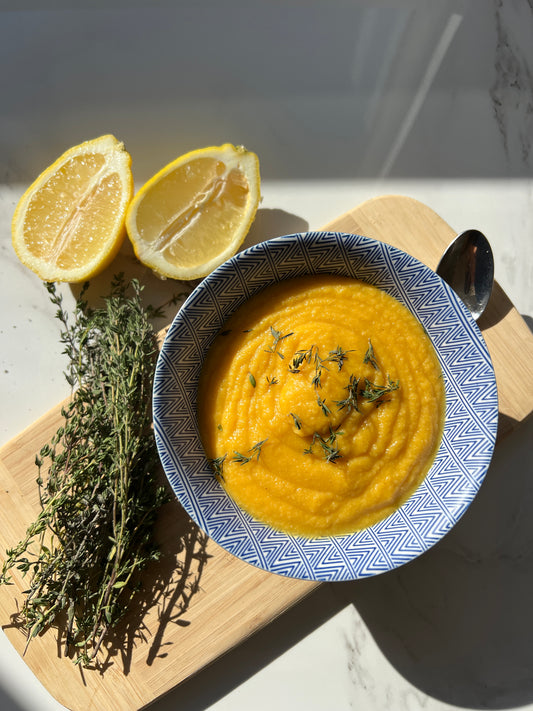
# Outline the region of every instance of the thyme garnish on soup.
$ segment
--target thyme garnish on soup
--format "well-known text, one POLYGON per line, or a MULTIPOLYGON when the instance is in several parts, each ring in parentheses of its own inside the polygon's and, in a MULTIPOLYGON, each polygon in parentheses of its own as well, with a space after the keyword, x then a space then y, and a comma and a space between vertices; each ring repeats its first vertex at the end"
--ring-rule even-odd
MULTIPOLYGON (((387 384, 381 385, 372 382, 368 378, 364 378, 364 385, 360 387, 360 378, 351 372, 346 388, 347 394, 346 398, 334 402, 338 410, 346 410, 346 415, 353 411, 361 413, 360 404, 361 400, 376 404, 376 408, 389 400, 383 397, 399 389, 399 380, 393 381, 387 375, 387 384)), ((289 372, 294 375, 301 374, 305 364, 312 364, 315 368, 310 382, 315 391, 322 387, 323 370, 329 370, 327 363, 336 363, 340 372, 351 350, 345 350, 339 345, 336 349, 329 352, 327 358, 322 358, 316 344, 307 349, 302 349, 295 352, 288 366, 289 372)), ((319 444, 327 462, 336 462, 342 455, 336 442, 337 435, 342 433, 336 432, 330 424, 330 434, 324 438, 318 431, 313 433, 310 446, 304 450, 305 455, 315 452, 314 445, 319 444)), ((263 440, 252 447, 246 455, 236 451, 230 460, 242 465, 251 461, 255 456, 258 460, 262 445, 267 440, 263 440)), ((264 352, 276 354, 284 360, 284 356, 277 349, 279 343, 286 338, 295 334, 291 332, 284 335, 271 326, 270 331, 273 338, 272 346, 264 352)), ((363 363, 379 371, 377 359, 371 340, 368 338, 368 348, 363 358, 363 363)), ((222 456, 209 461, 216 474, 223 480, 222 467, 227 457, 227 453, 222 456)), ((329 418, 333 413, 326 401, 317 393, 316 402, 325 417, 329 418)), ((290 412, 295 428, 302 431, 303 423, 298 413, 290 412)), ((275 376, 265 376, 269 386, 279 382, 275 376)), ((255 378, 249 371, 248 378, 253 387, 257 387, 255 378)))

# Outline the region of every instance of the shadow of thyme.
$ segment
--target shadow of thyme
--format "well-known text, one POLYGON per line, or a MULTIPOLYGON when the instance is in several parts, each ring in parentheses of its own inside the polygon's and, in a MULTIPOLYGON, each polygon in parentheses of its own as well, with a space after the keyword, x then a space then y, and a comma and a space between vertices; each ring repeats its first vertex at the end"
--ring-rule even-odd
MULTIPOLYGON (((172 643, 164 639, 169 625, 188 626, 189 622, 184 618, 195 594, 199 591, 202 574, 210 556, 207 552, 208 537, 189 517, 177 500, 173 499, 161 507, 154 530, 154 538, 160 550, 160 558, 150 563, 142 572, 124 615, 116 625, 108 630, 99 654, 87 666, 77 665, 83 684, 87 670, 102 675, 120 659, 124 675, 130 674, 134 651, 142 645, 147 645, 146 664, 151 665, 159 658, 165 658, 168 653, 163 649, 172 643)), ((56 633, 57 658, 69 658, 74 665, 76 653, 72 645, 68 644, 68 626, 66 616, 63 612, 57 616, 52 627, 42 631, 39 636, 56 633)), ((17 601, 17 611, 12 614, 8 625, 3 625, 3 629, 14 628, 26 633, 24 616, 17 601)))
MULTIPOLYGON (((208 537, 189 517, 175 499, 161 508, 154 534, 161 551, 160 558, 147 566, 140 578, 138 588, 132 598, 124 616, 117 625, 108 631, 101 655, 90 665, 80 670, 93 669, 102 674, 120 658, 124 675, 129 674, 135 649, 142 645, 147 645, 146 664, 151 666, 156 659, 167 657, 165 646, 173 643, 165 641, 165 635, 169 625, 188 626, 189 622, 184 617, 194 596, 198 592, 203 571, 210 556, 206 551, 208 537)), ((65 637, 65 628, 58 629, 59 637, 65 637)), ((59 639, 58 650, 62 646, 59 639)))

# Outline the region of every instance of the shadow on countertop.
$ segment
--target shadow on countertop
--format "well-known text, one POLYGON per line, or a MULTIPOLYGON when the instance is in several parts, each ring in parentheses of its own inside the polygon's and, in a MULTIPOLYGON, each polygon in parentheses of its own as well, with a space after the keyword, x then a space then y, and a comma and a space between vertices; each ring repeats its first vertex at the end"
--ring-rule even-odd
POLYGON ((533 500, 533 417, 500 442, 480 492, 457 526, 430 551, 411 563, 387 574, 363 581, 338 585, 336 591, 343 599, 354 604, 384 655, 405 679, 429 696, 460 707, 498 709, 516 708, 533 702, 533 617, 531 613, 531 591, 533 587, 533 529, 530 524, 533 500))

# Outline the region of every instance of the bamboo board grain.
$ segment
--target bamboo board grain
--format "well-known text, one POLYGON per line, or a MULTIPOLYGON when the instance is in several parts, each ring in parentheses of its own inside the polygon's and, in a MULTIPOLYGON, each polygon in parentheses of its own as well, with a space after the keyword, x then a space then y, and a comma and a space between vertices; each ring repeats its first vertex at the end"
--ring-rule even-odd
MULTIPOLYGON (((173 502, 162 512, 158 525, 158 535, 163 553, 162 560, 150 570, 146 578, 146 592, 128 614, 123 626, 109 646, 109 657, 105 670, 80 670, 60 653, 55 631, 49 632, 33 641, 23 658, 41 682, 57 700, 69 709, 88 711, 133 711, 143 708, 263 627, 314 589, 317 584, 280 577, 257 569, 231 556, 202 534, 177 503, 173 502)), ((400 196, 382 196, 366 202, 330 223, 326 228, 365 235, 399 246, 434 269, 443 250, 455 235, 454 230, 428 207, 413 199, 400 196)), ((533 407, 531 388, 524 390, 515 383, 507 367, 511 358, 523 374, 520 382, 533 383, 533 334, 497 284, 488 309, 480 323, 496 369, 500 408, 500 437, 529 416, 533 407)), ((34 519, 38 509, 34 455, 54 433, 61 422, 61 403, 0 449, 0 555, 23 536, 28 523, 34 519)), ((17 578, 15 586, 0 588, 0 622, 16 650, 23 654, 25 637, 11 621, 22 598, 23 580, 17 578)))

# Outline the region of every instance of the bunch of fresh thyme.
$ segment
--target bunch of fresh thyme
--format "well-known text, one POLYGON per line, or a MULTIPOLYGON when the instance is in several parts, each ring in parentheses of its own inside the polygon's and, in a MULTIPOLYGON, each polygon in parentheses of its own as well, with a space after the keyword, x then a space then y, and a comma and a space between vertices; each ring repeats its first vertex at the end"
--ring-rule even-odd
POLYGON ((95 660, 108 632, 120 620, 139 582, 139 572, 159 554, 153 540, 153 528, 157 510, 167 497, 165 491, 156 481, 158 459, 151 426, 151 394, 157 346, 150 320, 155 311, 142 305, 140 284, 133 280, 129 286, 121 274, 113 280, 110 293, 101 308, 90 308, 86 300, 86 284, 78 297, 72 325, 53 283, 46 286, 62 326, 61 341, 69 361, 66 377, 73 390, 70 404, 62 410, 64 424, 36 458, 41 511, 21 542, 8 552, 0 577, 0 584, 10 584, 10 571, 14 568, 32 575, 20 615, 29 640, 61 620, 64 627, 65 652, 74 656, 76 662, 86 665, 95 660))

